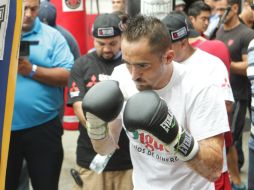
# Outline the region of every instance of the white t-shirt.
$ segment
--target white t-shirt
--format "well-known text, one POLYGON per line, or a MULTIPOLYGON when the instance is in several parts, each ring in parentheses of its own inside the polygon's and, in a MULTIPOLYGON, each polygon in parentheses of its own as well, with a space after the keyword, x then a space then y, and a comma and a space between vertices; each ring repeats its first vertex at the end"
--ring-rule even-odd
MULTIPOLYGON (((196 49, 196 50, 189 58, 182 62, 179 63, 188 66, 190 70, 191 71, 187 74, 197 75, 200 77, 200 81, 203 77, 205 78, 209 77, 208 78, 212 81, 210 82, 213 83, 219 86, 222 91, 223 95, 225 101, 229 101, 234 102, 234 100, 232 90, 229 82, 228 73, 227 69, 225 65, 219 58, 204 51, 200 49, 196 49)), ((224 154, 224 160, 222 173, 228 170, 227 166, 226 151, 225 144, 223 152, 224 154)))
MULTIPOLYGON (((160 90, 156 91, 167 103, 169 108, 175 116, 179 124, 186 129, 190 131, 194 138, 199 141, 200 140, 220 134, 229 130, 226 110, 224 101, 221 93, 216 85, 212 85, 209 81, 204 79, 200 80, 199 76, 194 77, 185 72, 187 67, 174 62, 173 76, 167 86, 160 90)), ((214 190, 214 183, 208 181, 189 168, 185 163, 181 161, 175 156, 166 151, 161 143, 156 141, 151 135, 145 132, 140 133, 127 131, 127 134, 130 140, 130 150, 133 167, 133 178, 134 190, 187 190, 195 190, 199 189, 206 190, 214 190)), ((122 65, 115 68, 112 75, 112 79, 119 81, 120 87, 123 92, 126 99, 134 94, 138 92, 125 65, 122 65)))
POLYGON ((219 58, 200 49, 196 49, 196 50, 189 58, 182 62, 179 63, 182 64, 186 65, 190 67, 191 71, 194 75, 198 74, 200 76, 200 80, 202 80, 202 77, 209 77, 212 83, 213 83, 221 87, 222 91, 224 95, 224 100, 234 102, 233 94, 232 91, 229 80, 228 73, 227 69, 225 65, 219 58))

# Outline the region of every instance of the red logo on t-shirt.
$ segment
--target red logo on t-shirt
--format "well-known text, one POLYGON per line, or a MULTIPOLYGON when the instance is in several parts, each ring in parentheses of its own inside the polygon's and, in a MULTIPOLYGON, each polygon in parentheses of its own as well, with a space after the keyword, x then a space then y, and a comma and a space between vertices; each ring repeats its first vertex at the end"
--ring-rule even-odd
POLYGON ((76 82, 72 82, 72 86, 69 91, 70 92, 74 92, 79 91, 79 89, 76 84, 76 82))
POLYGON ((227 79, 228 78, 224 78, 224 83, 220 86, 225 87, 230 87, 230 85, 227 79))
POLYGON ((150 134, 146 134, 142 132, 139 133, 138 131, 134 131, 133 133, 132 131, 133 139, 138 140, 141 144, 145 145, 145 146, 148 150, 152 151, 152 152, 156 150, 161 152, 162 151, 170 152, 168 151, 170 150, 165 149, 164 145, 161 143, 156 141, 150 134))
POLYGON ((97 82, 97 77, 94 75, 92 75, 89 82, 87 83, 86 87, 90 88, 90 87, 94 86, 97 82))
POLYGON ((227 43, 228 46, 231 46, 234 42, 234 40, 233 39, 229 39, 227 43))

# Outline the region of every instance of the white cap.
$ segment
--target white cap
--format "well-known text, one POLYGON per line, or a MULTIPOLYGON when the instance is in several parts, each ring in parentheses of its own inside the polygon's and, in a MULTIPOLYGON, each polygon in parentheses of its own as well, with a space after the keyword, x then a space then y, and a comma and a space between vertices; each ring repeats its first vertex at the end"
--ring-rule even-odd
POLYGON ((182 0, 176 0, 175 5, 176 6, 183 5, 187 4, 182 0))

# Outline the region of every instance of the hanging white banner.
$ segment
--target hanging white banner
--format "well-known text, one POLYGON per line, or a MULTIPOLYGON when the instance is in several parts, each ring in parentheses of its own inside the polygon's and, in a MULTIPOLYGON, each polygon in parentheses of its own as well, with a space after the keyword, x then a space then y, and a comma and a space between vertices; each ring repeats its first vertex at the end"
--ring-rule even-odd
POLYGON ((4 49, 5 41, 6 32, 8 20, 9 10, 9 0, 1 0, 0 5, 0 40, 1 38, 0 43, 0 60, 3 60, 4 49))
POLYGON ((141 0, 141 14, 149 16, 153 16, 159 18, 157 19, 162 19, 169 13, 173 10, 173 0, 141 0))

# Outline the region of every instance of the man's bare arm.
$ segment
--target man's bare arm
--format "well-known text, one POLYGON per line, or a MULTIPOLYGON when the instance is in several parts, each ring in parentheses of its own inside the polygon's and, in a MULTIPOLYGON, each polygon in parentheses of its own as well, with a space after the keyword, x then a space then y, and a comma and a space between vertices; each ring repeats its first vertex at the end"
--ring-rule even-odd
MULTIPOLYGON (((63 87, 67 85, 68 78, 70 73, 69 71, 63 68, 49 68, 38 66, 37 65, 37 69, 35 73, 32 77, 33 79, 45 84, 53 86, 61 86, 63 87)), ((30 60, 26 59, 20 58, 19 60, 18 69, 18 73, 24 76, 29 76, 32 70, 32 64, 28 61, 30 60)))
POLYGON ((238 62, 231 62, 231 64, 230 69, 232 73, 241 75, 246 76, 247 76, 247 73, 246 73, 248 65, 247 59, 247 55, 242 55, 242 60, 244 61, 238 62))
POLYGON ((109 131, 107 137, 101 140, 91 140, 94 150, 98 153, 102 155, 106 155, 111 153, 117 149, 119 148, 118 143, 120 135, 122 128, 122 123, 120 119, 115 119, 115 120, 109 123, 108 124, 108 129, 109 131))
POLYGON ((78 118, 81 124, 85 127, 86 125, 86 119, 83 112, 82 105, 82 101, 78 101, 74 103, 73 104, 73 109, 75 114, 78 118))
POLYGON ((199 150, 196 156, 191 160, 187 162, 186 161, 187 165, 199 174, 210 181, 214 181, 217 180, 220 176, 222 171, 223 163, 223 155, 224 135, 222 134, 216 136, 205 139, 198 142, 199 146, 199 150))

